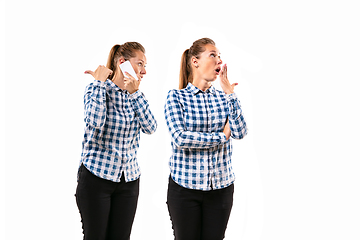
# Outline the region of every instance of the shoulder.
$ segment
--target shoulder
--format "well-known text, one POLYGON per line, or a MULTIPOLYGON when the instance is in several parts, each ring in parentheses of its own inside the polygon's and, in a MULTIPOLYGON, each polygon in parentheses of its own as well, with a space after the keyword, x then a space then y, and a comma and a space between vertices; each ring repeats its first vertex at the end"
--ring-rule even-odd
POLYGON ((168 95, 177 95, 184 89, 178 90, 180 89, 173 89, 168 91, 168 95))
POLYGON ((175 89, 169 90, 168 95, 169 97, 169 95, 180 96, 186 96, 190 94, 192 92, 188 92, 190 91, 186 88, 182 88, 184 89, 175 89))
POLYGON ((177 98, 179 96, 179 92, 182 90, 175 89, 171 89, 173 90, 169 90, 167 96, 168 100, 170 98, 177 98))
POLYGON ((173 89, 174 90, 169 90, 167 96, 166 101, 166 105, 171 105, 173 103, 178 102, 179 99, 178 94, 179 90, 173 89))
POLYGON ((88 91, 89 90, 103 86, 105 86, 105 83, 97 80, 94 80, 94 81, 87 85, 85 89, 88 91))
POLYGON ((212 95, 215 102, 220 103, 225 103, 226 101, 226 94, 222 91, 215 88, 214 89, 212 92, 212 95))
POLYGON ((180 89, 182 90, 176 89, 172 89, 174 90, 169 90, 167 97, 167 100, 178 101, 185 101, 190 98, 191 98, 191 93, 186 89, 180 89))
POLYGON ((226 94, 225 95, 224 91, 214 88, 215 90, 216 95, 222 98, 225 98, 226 94))

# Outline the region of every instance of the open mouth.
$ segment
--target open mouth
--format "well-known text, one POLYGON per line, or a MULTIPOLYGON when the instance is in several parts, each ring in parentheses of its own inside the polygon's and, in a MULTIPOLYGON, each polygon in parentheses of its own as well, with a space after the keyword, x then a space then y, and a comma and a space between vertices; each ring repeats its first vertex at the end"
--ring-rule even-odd
POLYGON ((219 74, 221 69, 220 67, 219 67, 215 69, 216 74, 219 74))

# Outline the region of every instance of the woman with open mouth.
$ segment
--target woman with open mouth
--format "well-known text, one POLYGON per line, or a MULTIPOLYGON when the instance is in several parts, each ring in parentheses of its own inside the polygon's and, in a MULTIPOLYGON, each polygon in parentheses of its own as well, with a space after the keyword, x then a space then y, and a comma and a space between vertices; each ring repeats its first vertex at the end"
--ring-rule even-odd
POLYGON ((203 38, 194 42, 192 46, 183 53, 181 63, 179 90, 173 90, 169 91, 165 105, 165 118, 171 136, 172 154, 169 162, 170 172, 167 201, 170 216, 176 240, 218 240, 223 239, 232 207, 235 175, 232 169, 231 157, 232 153, 232 146, 231 137, 235 139, 242 139, 247 133, 247 127, 242 112, 239 100, 234 92, 234 88, 237 84, 230 84, 227 75, 227 65, 221 67, 222 63, 214 41, 208 38, 203 38), (222 91, 216 89, 211 85, 220 76, 220 84, 222 91))

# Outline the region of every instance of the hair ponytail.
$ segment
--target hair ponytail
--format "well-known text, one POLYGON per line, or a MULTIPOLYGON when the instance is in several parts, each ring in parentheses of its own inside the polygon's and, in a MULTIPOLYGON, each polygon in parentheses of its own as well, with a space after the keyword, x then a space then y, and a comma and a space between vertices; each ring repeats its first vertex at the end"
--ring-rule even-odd
POLYGON ((185 50, 183 54, 182 54, 180 70, 179 83, 179 89, 181 89, 186 88, 187 84, 192 81, 191 67, 189 59, 189 49, 185 50))
POLYGON ((215 46, 215 42, 209 38, 201 38, 203 39, 196 40, 190 48, 184 51, 182 55, 180 68, 179 83, 179 89, 182 89, 187 87, 188 83, 192 83, 193 79, 193 76, 191 62, 191 58, 194 57, 199 58, 200 54, 205 51, 205 45, 210 44, 215 46))
POLYGON ((115 61, 116 62, 120 56, 119 53, 120 53, 119 48, 121 48, 121 45, 117 44, 111 48, 108 58, 106 67, 111 70, 112 70, 112 74, 109 77, 109 78, 111 81, 113 77, 116 69, 115 61))
POLYGON ((109 77, 110 80, 112 80, 116 71, 118 62, 120 57, 124 57, 126 61, 127 60, 136 56, 135 51, 140 51, 144 53, 145 55, 145 49, 140 43, 134 42, 127 42, 122 45, 117 44, 112 47, 109 54, 106 67, 112 70, 113 71, 111 75, 109 77))

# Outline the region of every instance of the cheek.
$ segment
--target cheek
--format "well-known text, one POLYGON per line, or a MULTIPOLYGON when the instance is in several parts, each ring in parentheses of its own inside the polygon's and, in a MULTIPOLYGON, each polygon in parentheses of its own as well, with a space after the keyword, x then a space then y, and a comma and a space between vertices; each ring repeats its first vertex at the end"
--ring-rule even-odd
POLYGON ((140 66, 136 65, 134 66, 133 67, 133 68, 136 74, 138 74, 140 70, 139 71, 139 67, 140 66))
POLYGON ((212 74, 214 69, 214 68, 213 64, 207 64, 206 69, 205 71, 209 74, 212 74))

